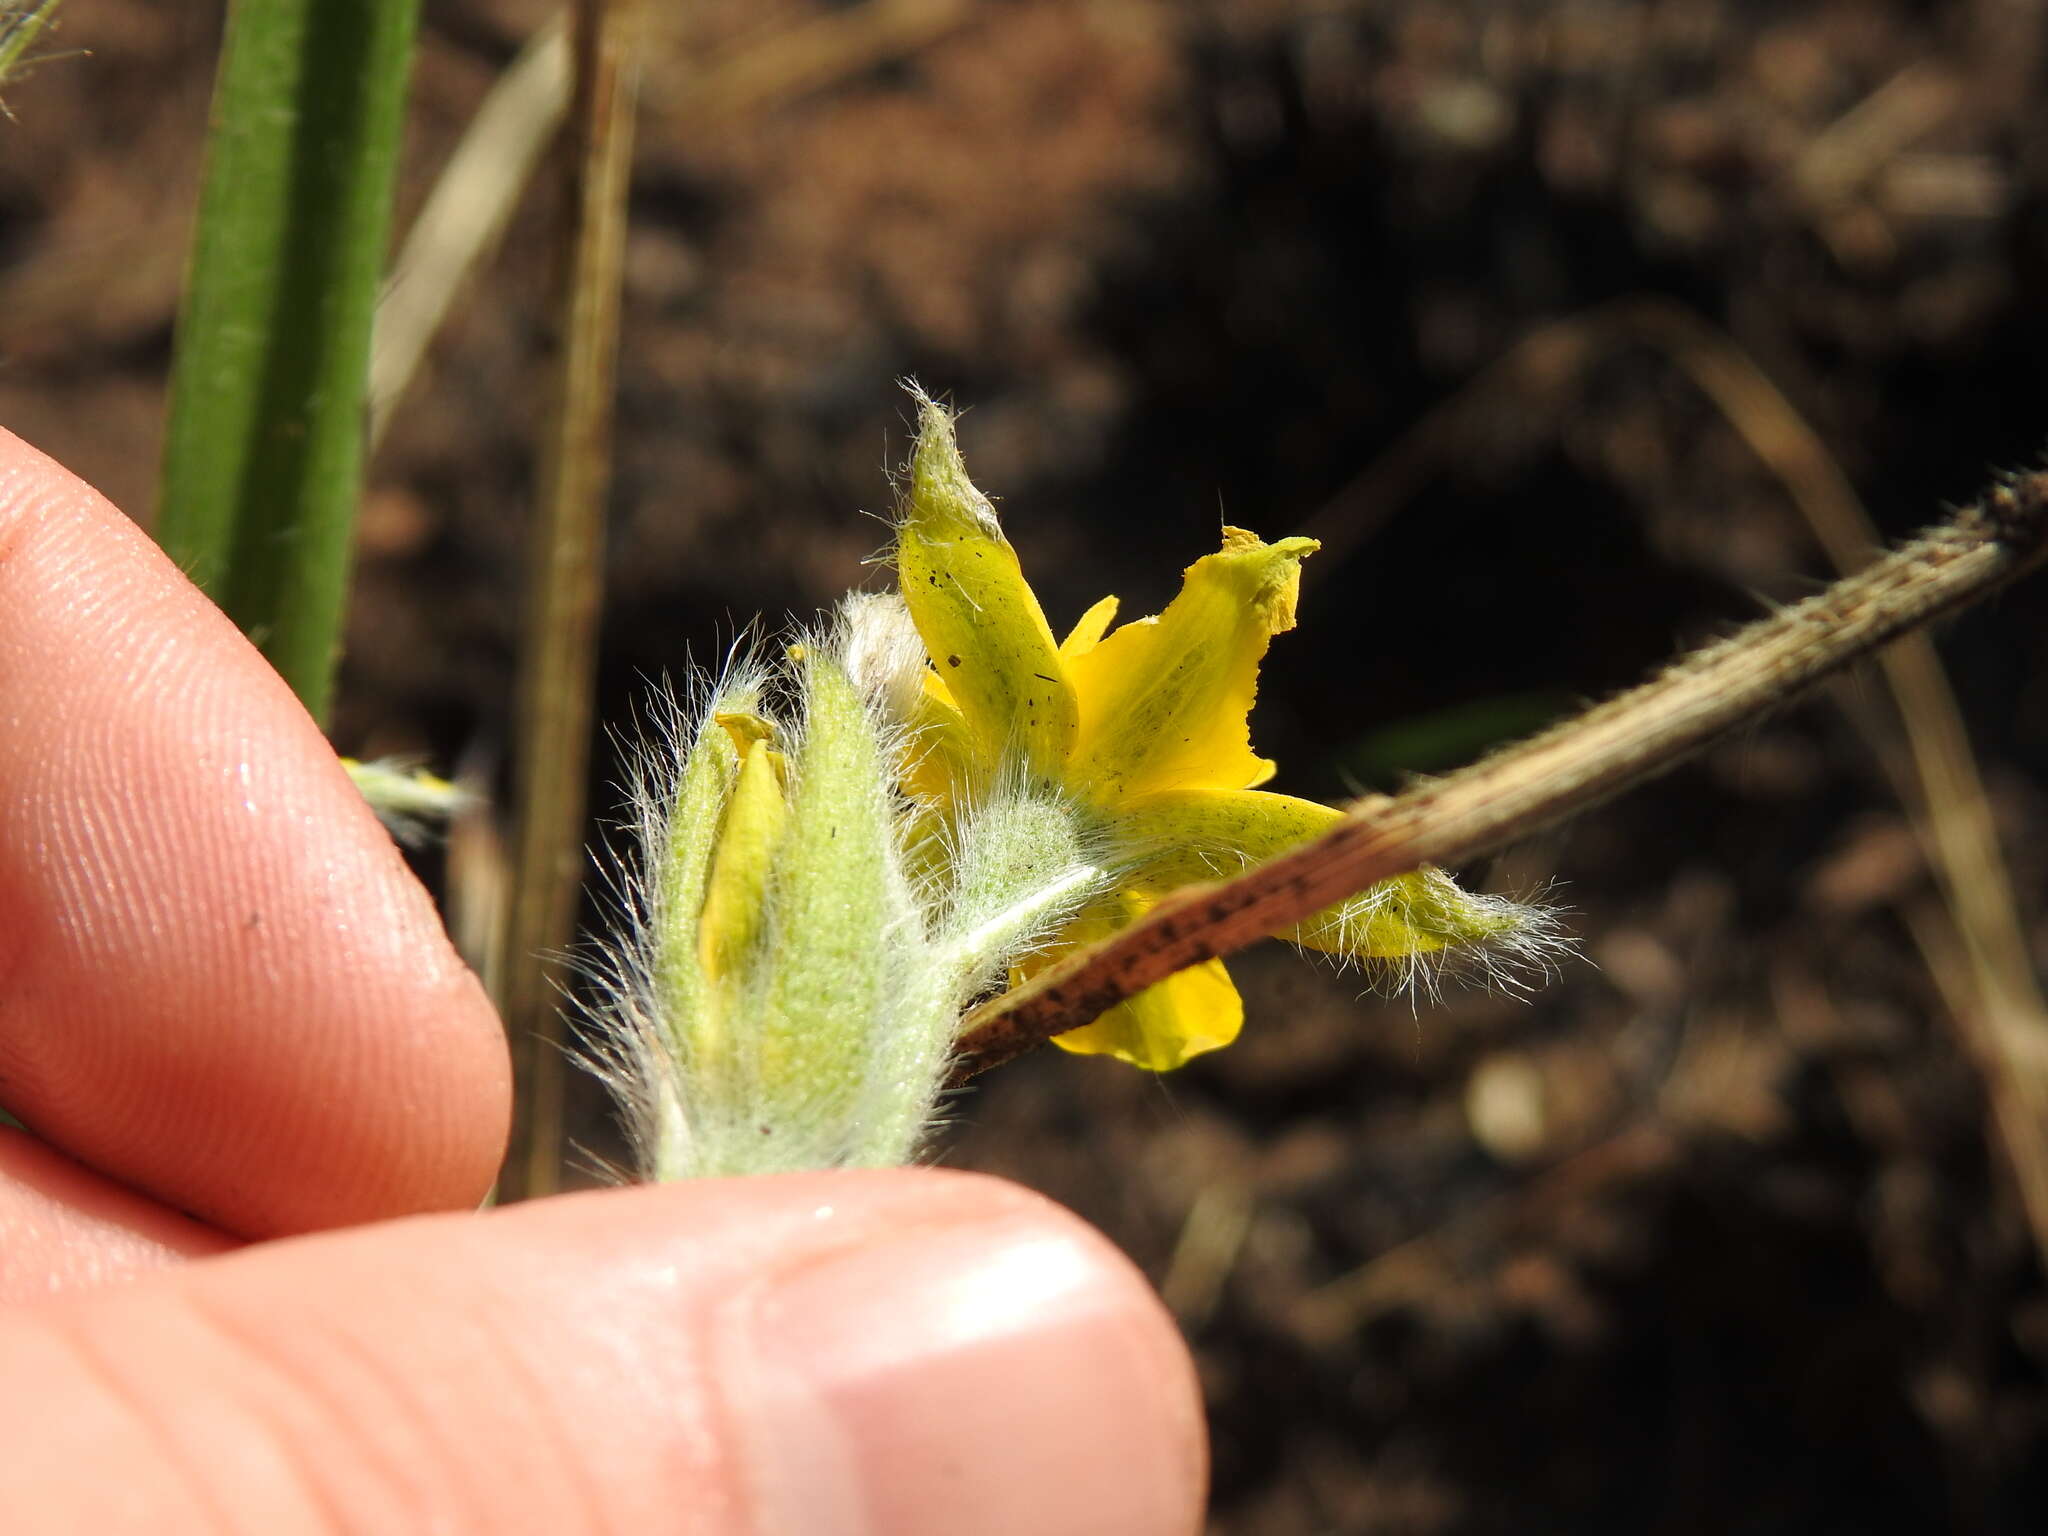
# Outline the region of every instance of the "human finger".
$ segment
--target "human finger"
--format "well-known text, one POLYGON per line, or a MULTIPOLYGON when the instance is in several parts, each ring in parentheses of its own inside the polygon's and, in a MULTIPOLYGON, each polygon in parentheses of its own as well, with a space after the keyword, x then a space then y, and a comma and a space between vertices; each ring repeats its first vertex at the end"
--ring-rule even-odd
POLYGON ((0 1129, 0 1307, 126 1282, 190 1258, 213 1255, 235 1246, 234 1240, 100 1175, 19 1132, 0 1129))
POLYGON ((85 1300, 24 1309, 0 1323, 0 1379, 37 1384, 0 1401, 0 1503, 21 1531, 406 1530, 682 1530, 702 1536, 1060 1536, 1064 1533, 1183 1536, 1199 1527, 1204 1458, 1192 1368, 1162 1308, 1125 1260, 1075 1218, 1016 1188, 974 1176, 901 1170, 678 1185, 566 1197, 469 1217, 433 1217, 261 1246, 85 1300))
POLYGON ((0 1103, 68 1156, 244 1237, 271 1235, 477 1201, 488 1187, 504 1135, 510 1093, 502 1039, 486 1000, 445 939, 433 908, 343 774, 319 731, 261 657, 132 524, 83 483, 18 440, 0 432, 0 924, 0 1103))

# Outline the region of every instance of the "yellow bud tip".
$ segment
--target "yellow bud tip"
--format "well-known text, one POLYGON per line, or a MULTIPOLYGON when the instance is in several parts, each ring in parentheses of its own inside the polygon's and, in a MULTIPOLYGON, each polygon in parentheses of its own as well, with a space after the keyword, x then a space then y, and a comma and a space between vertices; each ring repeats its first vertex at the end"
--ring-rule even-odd
POLYGON ((763 903, 788 815, 779 757, 760 736, 745 751, 742 766, 727 804, 711 862, 699 924, 699 962, 708 978, 716 980, 735 970, 765 921, 763 903))
POLYGON ((716 711, 713 715, 713 722, 725 731, 735 749, 744 757, 755 742, 772 742, 776 733, 773 722, 758 714, 747 711, 716 711))

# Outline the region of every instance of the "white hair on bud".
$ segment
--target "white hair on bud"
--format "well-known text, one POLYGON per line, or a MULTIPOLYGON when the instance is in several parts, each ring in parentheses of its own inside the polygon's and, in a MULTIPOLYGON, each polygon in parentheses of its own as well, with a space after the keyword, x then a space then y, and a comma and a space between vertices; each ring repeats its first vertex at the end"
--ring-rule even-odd
MULTIPOLYGON (((1527 899, 1465 890, 1446 872, 1432 865, 1414 871, 1429 884, 1431 897, 1457 909, 1464 933, 1440 946, 1385 957, 1297 947, 1344 970, 1358 969, 1371 983, 1373 992, 1439 1005, 1446 982, 1507 995, 1526 995, 1556 974, 1560 964, 1577 953, 1577 942, 1564 928, 1563 917, 1568 910, 1535 896, 1527 899)), ((1338 904, 1339 933, 1364 931, 1372 918, 1400 902, 1399 888, 1389 879, 1338 904)))
POLYGON ((909 611, 899 592, 848 594, 841 601, 825 643, 837 655, 848 676, 884 719, 899 727, 907 727, 913 719, 928 668, 926 653, 909 611))
POLYGON ((1115 884, 1101 838, 1063 793, 1031 782, 1020 772, 1007 774, 940 830, 949 877, 937 923, 940 944, 958 969, 960 1002, 1004 980, 1008 969, 1044 949, 1067 923, 1115 884))
MULTIPOLYGON (((677 920, 660 876, 678 834, 714 838, 716 827, 678 828, 675 818, 686 758, 720 711, 756 708, 767 691, 773 668, 757 638, 737 638, 717 674, 692 667, 679 688, 668 679, 649 690, 632 733, 617 735, 625 767, 623 814, 609 827, 627 846, 597 860, 600 876, 599 901, 612 920, 575 958, 590 999, 577 1008, 584 1026, 575 1058, 613 1093, 636 1168, 642 1176, 687 1164, 694 1131, 687 1110, 686 1063, 676 1044, 678 1026, 658 980, 663 937, 677 920)), ((595 1170, 625 1183, 626 1171, 597 1164, 595 1170)))

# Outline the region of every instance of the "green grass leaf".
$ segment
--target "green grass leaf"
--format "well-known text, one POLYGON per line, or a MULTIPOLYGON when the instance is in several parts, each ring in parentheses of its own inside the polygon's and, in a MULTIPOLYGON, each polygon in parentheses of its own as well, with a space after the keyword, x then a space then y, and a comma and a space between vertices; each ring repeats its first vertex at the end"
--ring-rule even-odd
POLYGON ((349 577, 353 523, 363 473, 364 407, 372 317, 389 245, 392 194, 418 0, 236 0, 230 8, 192 264, 178 330, 158 536, 167 550, 260 646, 318 719, 327 710, 349 577))

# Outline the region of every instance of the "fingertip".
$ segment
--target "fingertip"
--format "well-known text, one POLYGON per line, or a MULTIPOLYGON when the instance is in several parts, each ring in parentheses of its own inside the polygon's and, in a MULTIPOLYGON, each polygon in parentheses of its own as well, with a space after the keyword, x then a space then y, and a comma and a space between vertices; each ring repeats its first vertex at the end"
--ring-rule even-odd
POLYGON ((1143 1277, 1102 1236, 1050 1202, 994 1180, 975 1179, 943 1191, 952 1209, 792 1266, 737 1307, 727 1369, 749 1387, 737 1400, 745 1469, 768 1530, 1041 1536, 1049 1532, 1193 1532, 1200 1527, 1207 1466, 1202 1412, 1191 1361, 1169 1316, 1143 1277))
POLYGON ((509 1119, 509 1071, 495 1015, 444 937, 432 905, 350 784, 318 729, 256 651, 128 520, 75 477, 9 435, 0 432, 0 712, 11 724, 0 745, 0 1083, 7 1105, 44 1139, 90 1165, 243 1236, 269 1235, 475 1202, 488 1188, 509 1119))
POLYGON ((35 1372, 38 1402, 0 1398, 0 1505, 62 1528, 117 1530, 104 1515, 116 1497, 149 1515, 171 1507, 230 1509, 252 1529, 689 1529, 703 1536, 1081 1536, 1184 1536, 1200 1527, 1204 1455, 1191 1365, 1164 1312, 1126 1261, 1069 1214, 993 1180, 901 1170, 633 1189, 536 1202, 468 1218, 434 1217, 276 1244, 209 1261, 48 1319, 96 1365, 69 1374, 21 1330, 0 1327, 0 1373, 35 1372), (80 1470, 113 1463, 132 1469, 118 1490, 80 1470))

